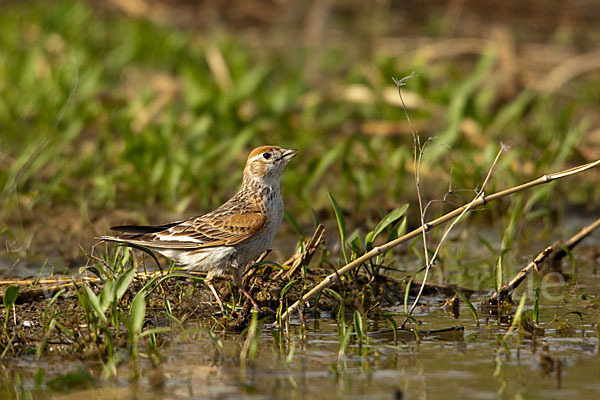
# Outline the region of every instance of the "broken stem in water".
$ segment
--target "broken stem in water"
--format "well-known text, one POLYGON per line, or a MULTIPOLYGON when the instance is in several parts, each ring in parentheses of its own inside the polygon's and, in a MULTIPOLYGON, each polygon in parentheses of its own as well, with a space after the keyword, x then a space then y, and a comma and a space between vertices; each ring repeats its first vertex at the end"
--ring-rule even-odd
POLYGON ((493 294, 486 302, 488 304, 495 304, 499 301, 501 302, 512 294, 512 293, 528 276, 534 269, 539 272, 542 264, 547 258, 556 260, 561 258, 566 255, 566 251, 570 250, 574 247, 597 228, 600 227, 600 218, 591 224, 585 227, 561 245, 558 243, 547 247, 541 252, 510 281, 504 284, 499 291, 493 294))

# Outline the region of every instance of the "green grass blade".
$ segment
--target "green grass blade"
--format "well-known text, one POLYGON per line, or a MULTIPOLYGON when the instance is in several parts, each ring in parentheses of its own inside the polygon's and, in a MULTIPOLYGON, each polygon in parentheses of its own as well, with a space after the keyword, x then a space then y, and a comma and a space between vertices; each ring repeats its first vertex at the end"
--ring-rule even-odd
POLYGON ((144 321, 146 308, 145 301, 145 291, 141 291, 136 294, 133 300, 131 306, 129 320, 130 325, 132 334, 136 335, 140 333, 142 329, 144 321))
POLYGON ((283 299, 287 293, 294 285, 298 283, 301 279, 297 279, 293 281, 292 281, 285 285, 285 287, 281 290, 280 294, 280 298, 283 299))
POLYGON ((106 317, 103 313, 107 310, 102 308, 101 304, 99 299, 89 286, 85 285, 83 286, 84 294, 88 303, 92 308, 95 311, 96 317, 100 319, 103 323, 107 323, 106 317))
POLYGON ((467 306, 468 307, 476 322, 477 327, 481 326, 480 325, 480 322, 475 308, 473 305, 466 296, 462 293, 456 290, 453 290, 467 306))
POLYGON ((118 279, 116 285, 115 299, 118 302, 126 292, 134 278, 135 274, 135 268, 131 267, 122 274, 118 279))
POLYGON ((408 208, 408 204, 405 204, 401 207, 397 208, 393 210, 384 217, 378 224, 373 232, 373 241, 387 228, 392 224, 403 216, 406 212, 408 208))
POLYGON ((524 308, 526 302, 527 294, 525 291, 522 296, 516 311, 514 315, 513 320, 511 326, 502 339, 503 342, 506 342, 507 339, 514 329, 519 325, 520 321, 524 308))
POLYGON ((358 340, 359 345, 362 345, 363 339, 363 321, 361 313, 357 310, 355 310, 353 315, 354 319, 354 326, 357 337, 357 342, 358 340))
POLYGON ((503 283, 503 274, 502 257, 498 257, 495 265, 494 272, 494 280, 496 293, 500 293, 499 292, 502 287, 503 283))
POLYGON ((344 300, 341 295, 334 290, 330 288, 325 288, 325 292, 326 291, 330 294, 341 304, 345 303, 344 302, 344 300))
POLYGON ((536 324, 539 323, 539 315, 540 295, 540 290, 539 286, 536 290, 535 295, 533 313, 533 319, 536 324))
POLYGON ((410 290, 411 285, 415 275, 412 275, 408 281, 405 288, 404 299, 404 307, 405 313, 408 313, 408 302, 410 290))
POLYGON ((329 192, 328 194, 329 198, 332 205, 333 206, 336 219, 340 235, 342 251, 345 262, 348 263, 349 261, 346 251, 345 240, 346 235, 346 231, 345 218, 342 211, 334 197, 329 192))

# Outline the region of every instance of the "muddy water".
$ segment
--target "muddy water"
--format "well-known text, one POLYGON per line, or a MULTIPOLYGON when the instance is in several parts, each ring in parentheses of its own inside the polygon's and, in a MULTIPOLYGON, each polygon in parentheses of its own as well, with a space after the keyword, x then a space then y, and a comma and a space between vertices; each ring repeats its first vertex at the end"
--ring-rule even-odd
POLYGON ((540 320, 545 328, 544 336, 534 339, 528 334, 513 334, 508 341, 510 356, 500 349, 495 334, 505 334, 507 326, 482 317, 481 327, 477 328, 469 311, 461 306, 460 318, 456 319, 433 306, 420 311, 421 330, 435 330, 460 325, 466 327, 463 334, 427 336, 418 341, 394 342, 391 334, 375 334, 390 327, 385 321, 370 321, 369 330, 374 336, 363 349, 352 344, 343 357, 338 357, 339 341, 335 321, 320 321, 318 325, 310 324, 305 341, 291 334, 295 349, 293 356, 281 352, 270 332, 264 332, 256 361, 242 369, 236 355, 241 347, 239 336, 222 337, 225 354, 218 352, 207 335, 200 335, 194 340, 185 340, 174 345, 163 365, 164 383, 160 389, 142 390, 159 398, 166 394, 174 398, 201 397, 220 398, 224 397, 242 398, 251 394, 256 398, 350 398, 354 399, 407 398, 518 398, 597 398, 600 394, 600 361, 596 324, 600 316, 599 308, 578 297, 580 289, 598 296, 598 278, 586 277, 586 284, 549 289, 549 294, 565 299, 546 304, 542 309, 540 320), (577 314, 562 315, 576 309, 584 312, 581 320, 577 314), (561 322, 550 324, 556 312, 561 322), (560 372, 555 366, 560 362, 560 372))
MULTIPOLYGON (((599 259, 592 257, 578 257, 574 267, 566 267, 571 279, 563 282, 534 275, 514 297, 518 301, 523 291, 528 291, 527 312, 532 311, 534 289, 541 286, 539 321, 545 331, 534 336, 523 330, 512 333, 507 341, 508 354, 499 344, 497 337, 506 333, 510 323, 500 322, 478 309, 481 326, 477 326, 465 304, 460 305, 460 315, 456 318, 440 309, 441 298, 426 297, 424 306, 417 309, 415 314, 422 332, 461 326, 465 330, 447 334, 423 335, 418 341, 402 337, 395 343, 388 323, 383 318, 367 321, 367 331, 370 336, 362 347, 352 342, 343 356, 338 355, 340 343, 337 322, 325 314, 316 321, 308 318, 305 337, 300 337, 298 320, 293 320, 289 334, 278 340, 278 331, 263 326, 255 360, 240 361, 245 336, 216 332, 223 349, 218 347, 205 330, 191 326, 185 334, 173 335, 160 352, 161 362, 155 369, 146 357, 140 361, 141 378, 132 381, 133 370, 126 366, 119 367, 118 377, 107 380, 98 379, 103 367, 95 363, 43 356, 39 361, 33 355, 3 362, 2 380, 15 390, 32 393, 34 397, 81 398, 123 399, 132 398, 214 398, 246 398, 261 399, 290 398, 324 399, 333 398, 366 399, 525 398, 529 399, 564 398, 597 399, 600 395, 600 360, 597 324, 600 318, 600 306, 581 296, 587 294, 600 299, 600 276, 595 274, 599 259), (91 371, 95 382, 70 381, 62 386, 52 379, 83 369, 91 371), (34 375, 42 369, 45 374, 37 391, 34 375)), ((464 284, 474 281, 473 275, 461 276, 449 269, 445 273, 464 284)), ((578 249, 578 254, 587 254, 596 247, 592 240, 589 246, 578 249)), ((481 294, 471 297, 475 305, 485 297, 481 294)), ((389 307, 386 311, 404 311, 401 306, 389 307)), ((486 265, 472 260, 474 265, 486 265)), ((345 321, 352 322, 352 314, 345 321)), ((487 281, 484 286, 494 285, 487 281)))

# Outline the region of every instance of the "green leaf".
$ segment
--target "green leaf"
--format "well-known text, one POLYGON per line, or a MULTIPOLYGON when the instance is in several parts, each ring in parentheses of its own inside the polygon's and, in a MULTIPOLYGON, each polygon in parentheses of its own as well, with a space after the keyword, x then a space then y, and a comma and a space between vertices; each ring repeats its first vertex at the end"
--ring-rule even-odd
POLYGON ((8 286, 5 292, 3 297, 3 301, 4 307, 8 310, 16 301, 18 297, 19 290, 19 286, 15 285, 12 285, 8 286))
POLYGON ((168 311, 163 311, 164 315, 166 315, 168 319, 169 319, 176 324, 182 329, 184 329, 184 326, 182 322, 170 312, 168 311))
POLYGON ((503 273, 502 258, 498 257, 495 265, 494 272, 495 281, 494 279, 496 293, 500 293, 499 292, 502 287, 503 283, 503 273))
POLYGON ((89 286, 85 285, 83 288, 88 303, 92 308, 95 312, 97 317, 105 324, 107 320, 104 314, 104 311, 101 306, 100 301, 96 295, 89 286))
POLYGON ((111 279, 105 282, 99 297, 99 303, 103 314, 114 301, 115 297, 115 280, 111 279))
POLYGON ((540 290, 539 286, 536 290, 535 295, 533 311, 533 319, 536 324, 539 323, 539 314, 540 294, 540 290))
POLYGON ((375 232, 373 231, 371 231, 367 233, 365 237, 365 251, 369 252, 372 248, 372 245, 374 241, 375 236, 375 232))
POLYGON ((123 273, 118 279, 116 285, 116 289, 115 298, 118 303, 127 290, 133 280, 135 276, 135 269, 133 266, 123 273))
POLYGON ((346 263, 350 263, 346 252, 346 248, 345 244, 346 242, 345 238, 346 232, 345 219, 342 211, 339 206, 337 202, 331 194, 332 193, 328 193, 329 198, 332 205, 333 206, 340 235, 342 251, 346 263))
POLYGON ((45 324, 46 322, 48 313, 53 304, 55 303, 59 296, 63 294, 65 291, 64 287, 57 292, 56 292, 48 303, 43 314, 43 318, 42 320, 45 324))
POLYGON ((330 288, 326 288, 324 289, 343 305, 344 301, 341 295, 334 290, 330 288))
POLYGON ((469 300, 464 294, 456 290, 453 290, 467 306, 469 309, 475 320, 478 327, 480 326, 480 324, 476 310, 472 303, 469 300))
POLYGON ((158 279, 160 276, 156 275, 148 282, 144 285, 140 291, 146 292, 147 290, 147 295, 151 294, 158 287, 166 280, 174 278, 185 278, 189 279, 193 282, 204 282, 205 280, 204 278, 182 272, 172 272, 158 279), (158 280, 156 284, 155 283, 158 280))
POLYGON ((522 315, 526 300, 527 294, 525 291, 522 296, 514 316, 513 319, 511 326, 502 339, 503 342, 506 342, 506 340, 512 331, 519 325, 520 321, 522 315))
POLYGON ((416 318, 413 316, 407 313, 401 312, 387 312, 386 314, 385 312, 386 318, 390 317, 397 316, 403 317, 411 321, 414 325, 414 333, 418 339, 420 334, 419 333, 419 324, 416 318))
POLYGON ((363 322, 361 314, 358 310, 354 310, 354 324, 355 330, 357 337, 359 343, 362 344, 363 338, 363 322))
POLYGON ((404 307, 405 313, 408 313, 408 302, 410 290, 411 285, 415 275, 412 275, 408 281, 405 288, 404 299, 404 307))
POLYGON ((281 290, 280 294, 280 298, 282 298, 283 299, 287 293, 294 285, 300 281, 300 279, 295 279, 297 280, 292 281, 285 285, 285 287, 281 290))
POLYGON ((338 358, 344 357, 343 356, 348 345, 349 344, 352 332, 352 326, 346 327, 346 323, 342 321, 342 331, 340 335, 340 345, 339 347, 338 358))
POLYGON ((362 248, 362 240, 359 234, 358 230, 355 230, 350 236, 347 240, 347 245, 352 251, 358 255, 360 252, 362 248))
POLYGON ((478 236, 477 239, 478 237, 479 242, 485 246, 491 254, 497 254, 497 250, 495 249, 491 243, 482 236, 478 236))
POLYGON ((394 336, 394 343, 398 342, 397 341, 397 336, 398 326, 392 315, 390 315, 386 313, 383 314, 384 317, 391 326, 393 330, 394 336))
POLYGON ((501 251, 501 256, 505 254, 509 251, 512 245, 513 241, 515 237, 516 228, 519 218, 522 214, 522 197, 518 196, 514 199, 509 211, 509 222, 504 232, 502 240, 501 251))
MULTIPOLYGON (((586 293, 583 293, 581 297, 582 299, 589 300, 600 306, 600 300, 595 297, 590 295, 586 293)), ((539 290, 539 289, 540 288, 536 289, 539 290)), ((537 291, 536 292, 537 294, 537 291)))
POLYGON ((387 238, 387 242, 394 240, 399 237, 405 233, 406 233, 407 225, 407 220, 406 218, 402 218, 402 220, 393 226, 387 238))
POLYGON ((321 182, 323 175, 327 172, 329 168, 336 160, 340 155, 344 149, 343 145, 330 150, 320 157, 317 165, 312 168, 312 172, 309 177, 305 187, 312 189, 319 183, 321 182))
POLYGON ((224 348, 222 343, 220 339, 216 336, 212 329, 209 329, 208 332, 209 336, 212 341, 217 347, 219 350, 223 351, 224 348))
POLYGON ((142 332, 139 336, 140 338, 154 334, 162 334, 171 332, 171 328, 167 327, 157 327, 155 328, 147 329, 142 332))
POLYGON ((378 224, 373 232, 372 242, 389 226, 404 215, 408 208, 408 204, 406 204, 401 207, 393 210, 384 217, 378 224))
POLYGON ((144 321, 146 308, 145 303, 145 291, 141 291, 137 293, 132 302, 130 311, 129 322, 131 328, 131 332, 135 335, 140 333, 142 329, 144 321))

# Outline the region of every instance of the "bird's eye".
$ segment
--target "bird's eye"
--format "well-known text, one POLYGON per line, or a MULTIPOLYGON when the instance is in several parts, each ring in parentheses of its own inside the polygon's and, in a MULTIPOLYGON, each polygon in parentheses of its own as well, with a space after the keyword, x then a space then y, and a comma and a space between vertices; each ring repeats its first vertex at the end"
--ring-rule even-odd
POLYGON ((264 154, 263 152, 263 157, 268 160, 269 159, 271 158, 271 153, 267 152, 265 152, 264 154))

